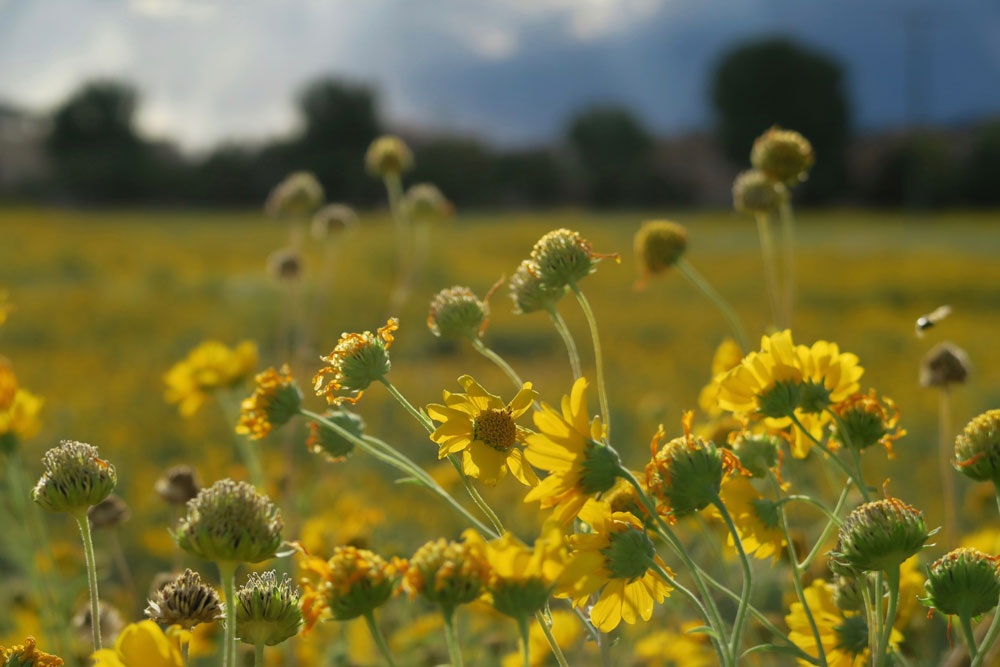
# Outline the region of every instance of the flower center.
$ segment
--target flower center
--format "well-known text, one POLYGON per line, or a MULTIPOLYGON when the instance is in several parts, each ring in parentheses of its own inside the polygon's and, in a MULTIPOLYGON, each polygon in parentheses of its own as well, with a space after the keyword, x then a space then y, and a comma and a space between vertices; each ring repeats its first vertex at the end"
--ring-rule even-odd
POLYGON ((489 446, 499 451, 504 452, 509 450, 516 444, 517 429, 509 409, 491 409, 480 412, 474 421, 474 432, 475 438, 482 441, 489 446))

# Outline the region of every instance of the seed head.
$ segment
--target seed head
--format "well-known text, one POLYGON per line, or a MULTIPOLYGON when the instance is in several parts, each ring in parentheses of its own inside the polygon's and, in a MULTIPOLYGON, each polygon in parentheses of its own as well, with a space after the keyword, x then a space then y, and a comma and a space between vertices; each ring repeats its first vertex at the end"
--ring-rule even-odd
POLYGON ((963 474, 976 481, 990 481, 1000 485, 1000 409, 993 409, 979 415, 971 420, 957 437, 955 445, 955 468, 963 474))
POLYGON ((569 287, 595 271, 598 262, 610 255, 598 255, 593 252, 590 242, 582 237, 578 232, 562 228, 551 231, 538 240, 532 249, 530 257, 538 279, 546 289, 559 289, 569 287))
POLYGON ((277 280, 284 280, 293 281, 298 279, 301 275, 303 267, 303 262, 302 257, 296 250, 285 248, 273 251, 267 258, 267 268, 270 275, 277 280))
POLYGON ((650 276, 663 273, 678 262, 685 252, 687 245, 687 231, 682 225, 666 220, 645 221, 635 236, 634 243, 634 250, 642 275, 641 282, 650 276))
POLYGON ((542 285, 537 265, 531 260, 523 260, 519 267, 514 273, 509 284, 510 295, 515 307, 514 310, 515 314, 526 314, 540 310, 547 310, 553 307, 562 297, 566 291, 565 287, 554 287, 542 285))
POLYGON ((887 498, 861 505, 850 514, 840 529, 838 545, 830 557, 848 565, 861 572, 886 571, 898 566, 918 552, 930 536, 921 512, 897 499, 887 498))
POLYGON ((221 600, 217 591, 203 581, 197 572, 187 569, 183 573, 156 591, 148 602, 144 615, 162 626, 179 625, 188 630, 199 624, 212 622, 224 617, 221 600))
POLYGON ((740 173, 735 180, 732 189, 735 210, 749 214, 768 214, 777 210, 788 199, 788 193, 786 188, 781 182, 774 180, 761 171, 754 169, 740 173))
MULTIPOLYGON (((355 444, 338 433, 312 420, 309 424, 309 435, 306 444, 311 451, 317 454, 325 454, 329 460, 336 462, 343 461, 353 452, 355 444)), ((360 438, 365 430, 365 422, 359 415, 342 408, 328 411, 323 415, 327 420, 336 424, 352 434, 360 438)))
POLYGON ((130 511, 128 506, 125 501, 115 494, 111 494, 99 503, 90 508, 88 515, 91 524, 94 528, 115 527, 127 521, 130 517, 130 511))
POLYGON ((311 232, 314 238, 321 240, 335 234, 341 233, 358 225, 358 217, 354 210, 345 204, 328 204, 317 211, 313 217, 311 225, 311 232))
POLYGON ((996 607, 1000 591, 1000 571, 997 556, 990 556, 972 548, 961 548, 952 551, 935 561, 929 570, 925 586, 927 597, 920 599, 924 604, 945 614, 975 617, 985 613, 996 607))
POLYGON ((479 299, 470 288, 462 286, 454 286, 440 291, 431 302, 427 322, 429 328, 433 335, 446 338, 481 337, 491 312, 488 303, 479 299))
POLYGON ((246 584, 237 591, 234 608, 236 613, 236 631, 241 641, 245 644, 275 646, 298 634, 303 622, 299 591, 285 574, 279 582, 275 571, 271 570, 261 574, 251 573, 246 584))
MULTIPOLYGON (((125 625, 119 609, 102 599, 99 604, 100 632, 105 641, 112 642, 121 632, 125 625)), ((71 624, 76 636, 81 643, 87 642, 93 637, 92 620, 92 606, 88 603, 79 604, 77 613, 71 618, 71 624)))
POLYGON ((368 149, 365 158, 365 163, 367 171, 374 176, 383 178, 391 174, 399 175, 413 167, 413 155, 401 138, 391 135, 384 135, 374 140, 368 149))
POLYGON ((815 162, 815 156, 810 142, 798 132, 774 126, 756 139, 751 150, 751 165, 771 178, 788 186, 792 186, 807 179, 809 170, 815 162))
POLYGON ((242 401, 240 419, 236 429, 236 433, 248 435, 251 439, 261 439, 268 435, 274 428, 282 426, 287 423, 297 414, 302 402, 302 394, 286 363, 279 372, 272 367, 255 376, 255 388, 253 394, 242 401))
POLYGON ((306 171, 298 171, 290 174, 273 189, 269 195, 264 208, 268 214, 278 217, 305 217, 311 215, 323 202, 325 196, 323 188, 313 173, 306 171))
POLYGON ((385 376, 392 367, 388 351, 394 339, 392 332, 398 329, 398 320, 392 317, 386 325, 378 329, 376 334, 367 331, 360 333, 343 333, 333 351, 328 355, 320 358, 330 365, 319 370, 313 378, 316 395, 326 397, 329 403, 339 405, 346 401, 352 404, 357 403, 363 392, 369 385, 385 376), (341 389, 357 393, 354 397, 337 396, 335 392, 341 389), (328 382, 326 380, 326 375, 332 375, 328 382))
POLYGON ((281 542, 283 523, 279 511, 267 496, 257 493, 252 485, 223 478, 204 490, 187 504, 187 515, 181 519, 172 535, 177 544, 184 550, 203 559, 218 562, 255 563, 273 558, 281 542))
POLYGON ((42 460, 45 471, 31 493, 32 500, 48 511, 75 514, 84 512, 108 497, 116 486, 117 478, 114 466, 98 457, 98 449, 91 445, 74 441, 62 441, 61 446, 48 450, 42 460))
POLYGON ((454 211, 454 207, 435 185, 428 183, 420 183, 412 186, 407 190, 404 201, 404 205, 412 219, 417 220, 423 219, 428 220, 440 219, 450 217, 454 211))
POLYGON ((947 387, 953 384, 964 384, 967 379, 971 365, 968 355, 963 349, 949 342, 942 342, 930 349, 921 363, 919 381, 922 387, 947 387))
POLYGON ((480 596, 489 576, 489 568, 478 542, 457 542, 440 539, 429 542, 419 548, 407 564, 402 583, 403 588, 413 597, 418 595, 449 612, 459 605, 471 602, 480 596))
POLYGON ((155 490, 166 503, 177 505, 181 505, 186 503, 197 495, 201 488, 196 471, 189 465, 179 465, 169 469, 155 482, 155 490))

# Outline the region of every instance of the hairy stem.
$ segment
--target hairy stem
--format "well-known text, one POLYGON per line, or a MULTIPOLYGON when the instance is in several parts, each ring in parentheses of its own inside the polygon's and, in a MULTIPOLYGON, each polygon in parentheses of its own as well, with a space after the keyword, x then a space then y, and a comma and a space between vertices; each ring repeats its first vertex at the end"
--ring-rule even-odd
POLYGON ((94 651, 102 649, 100 614, 99 597, 96 562, 89 520, 87 512, 84 511, 73 515, 80 529, 85 555, 86 565, 88 572, 88 583, 91 608, 91 620, 94 651))
POLYGON ((501 369, 507 376, 518 391, 520 390, 524 383, 518 373, 498 354, 483 343, 481 339, 473 335, 469 335, 469 339, 474 349, 501 369))
POLYGON ((442 613, 444 620, 446 640, 451 663, 451 667, 463 667, 463 660, 455 626, 455 613, 454 609, 442 609, 442 613))
POLYGON ((235 572, 238 564, 233 562, 217 562, 223 586, 225 602, 225 629, 223 651, 223 667, 236 667, 236 628, 235 607, 236 603, 235 588, 235 572))
POLYGON ((552 650, 557 662, 560 667, 568 667, 568 663, 552 632, 550 625, 542 612, 540 611, 535 613, 535 618, 552 650))

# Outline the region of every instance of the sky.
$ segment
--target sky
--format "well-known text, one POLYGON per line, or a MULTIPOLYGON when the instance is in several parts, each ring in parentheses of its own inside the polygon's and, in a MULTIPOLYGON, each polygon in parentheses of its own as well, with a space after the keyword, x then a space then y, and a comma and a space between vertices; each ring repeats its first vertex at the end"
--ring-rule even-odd
POLYGON ((572 113, 590 104, 616 102, 629 104, 652 129, 666 135, 711 127, 713 120, 707 93, 713 66, 727 49, 742 41, 773 35, 789 36, 844 63, 856 127, 874 130, 897 126, 914 114, 904 96, 905 61, 915 64, 920 95, 916 113, 925 122, 959 124, 1000 113, 1000 3, 990 0, 0 0, 0 99, 37 111, 49 111, 87 78, 108 77, 130 81, 140 92, 139 128, 153 137, 171 138, 190 151, 200 151, 226 140, 260 140, 293 132, 297 124, 294 97, 309 80, 326 74, 375 86, 389 124, 476 134, 501 144, 516 145, 557 140, 572 113))

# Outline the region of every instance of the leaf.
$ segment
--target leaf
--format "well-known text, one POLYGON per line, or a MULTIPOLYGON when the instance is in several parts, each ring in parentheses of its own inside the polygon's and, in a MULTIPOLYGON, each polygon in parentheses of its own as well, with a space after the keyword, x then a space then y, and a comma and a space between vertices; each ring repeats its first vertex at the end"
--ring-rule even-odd
POLYGON ((742 658, 754 653, 766 651, 791 655, 817 665, 820 662, 797 647, 793 646, 789 646, 772 644, 762 644, 750 648, 741 655, 742 658))
POLYGON ((707 626, 699 626, 692 628, 685 631, 685 634, 703 634, 711 637, 719 641, 722 641, 719 636, 717 632, 713 629, 707 626))

